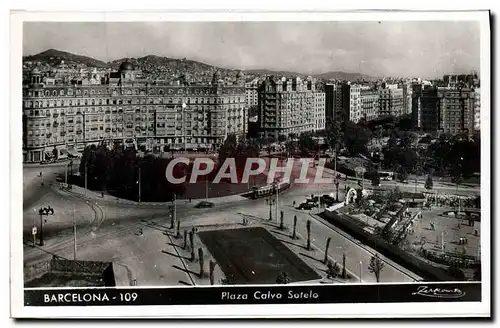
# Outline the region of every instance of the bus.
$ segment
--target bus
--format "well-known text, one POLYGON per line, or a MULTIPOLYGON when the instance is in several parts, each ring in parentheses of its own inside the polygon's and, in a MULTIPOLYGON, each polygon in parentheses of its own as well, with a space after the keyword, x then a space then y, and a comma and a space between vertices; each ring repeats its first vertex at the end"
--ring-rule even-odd
POLYGON ((394 179, 394 172, 386 171, 383 171, 379 172, 380 179, 385 181, 389 181, 394 179))

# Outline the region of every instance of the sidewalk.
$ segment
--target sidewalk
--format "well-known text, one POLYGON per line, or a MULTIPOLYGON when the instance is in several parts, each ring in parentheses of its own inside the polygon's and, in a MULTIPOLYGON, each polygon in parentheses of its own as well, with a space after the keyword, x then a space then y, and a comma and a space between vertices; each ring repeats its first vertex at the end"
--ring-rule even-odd
MULTIPOLYGON (((171 202, 138 202, 121 198, 116 197, 108 194, 104 194, 104 198, 102 197, 100 192, 89 190, 76 185, 72 185, 72 189, 68 190, 67 191, 81 197, 84 197, 90 200, 109 203, 120 204, 132 205, 140 207, 143 206, 148 207, 152 206, 156 206, 160 207, 163 206, 168 207, 174 204, 171 202)), ((227 196, 212 198, 208 198, 208 201, 215 204, 221 204, 240 201, 247 200, 247 198, 241 195, 231 195, 227 196)), ((177 206, 182 205, 190 205, 194 206, 205 199, 193 199, 190 204, 188 199, 178 199, 176 202, 177 206)))

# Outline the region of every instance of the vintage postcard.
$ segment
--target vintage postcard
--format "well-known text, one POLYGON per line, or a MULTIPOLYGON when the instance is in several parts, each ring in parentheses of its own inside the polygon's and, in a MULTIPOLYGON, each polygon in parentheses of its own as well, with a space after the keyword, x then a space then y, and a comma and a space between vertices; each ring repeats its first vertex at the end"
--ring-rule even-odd
POLYGON ((172 13, 41 13, 11 12, 11 291, 11 316, 18 318, 160 317, 165 318, 260 318, 491 317, 490 116, 490 22, 489 11, 459 12, 263 13, 172 13))

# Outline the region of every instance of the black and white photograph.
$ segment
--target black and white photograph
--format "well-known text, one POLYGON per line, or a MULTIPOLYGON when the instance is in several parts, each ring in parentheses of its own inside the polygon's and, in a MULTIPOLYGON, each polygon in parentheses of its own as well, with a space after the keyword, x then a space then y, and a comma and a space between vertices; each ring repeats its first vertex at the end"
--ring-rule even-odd
POLYGON ((13 309, 19 317, 173 316, 172 308, 184 309, 178 315, 225 316, 225 305, 239 305, 231 315, 244 317, 249 312, 271 316, 299 316, 310 310, 319 317, 400 316, 408 311, 419 316, 490 316, 491 251, 490 182, 490 51, 489 12, 478 12, 265 14, 250 13, 168 14, 103 15, 87 13, 12 13, 11 88, 11 139, 11 272, 13 309), (418 304, 410 310, 405 303, 418 304))

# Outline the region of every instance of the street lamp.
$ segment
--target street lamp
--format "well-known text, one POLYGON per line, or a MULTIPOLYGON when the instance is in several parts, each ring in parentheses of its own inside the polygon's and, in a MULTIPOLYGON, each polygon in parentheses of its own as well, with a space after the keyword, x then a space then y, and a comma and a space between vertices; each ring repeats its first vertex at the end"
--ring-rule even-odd
POLYGON ((363 265, 362 261, 359 261, 359 281, 361 284, 362 280, 362 265, 363 265))
POLYGON ((273 184, 273 188, 275 188, 276 196, 276 218, 278 224, 279 216, 279 201, 278 203, 279 188, 278 183, 275 181, 273 184))
POLYGON ((340 176, 338 173, 335 178, 334 183, 336 187, 336 202, 340 201, 339 200, 339 190, 338 192, 339 185, 340 181, 339 183, 340 176))
POLYGON ((275 199, 270 198, 273 196, 270 196, 269 199, 266 199, 266 204, 269 205, 269 220, 272 220, 272 207, 275 203, 275 199))
POLYGON ((43 232, 43 216, 46 215, 52 215, 54 214, 54 210, 49 206, 46 208, 40 208, 38 212, 40 216, 40 241, 39 245, 42 246, 44 246, 43 232))

